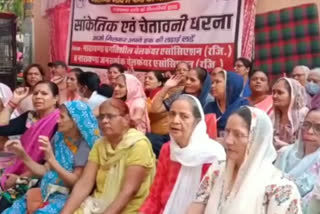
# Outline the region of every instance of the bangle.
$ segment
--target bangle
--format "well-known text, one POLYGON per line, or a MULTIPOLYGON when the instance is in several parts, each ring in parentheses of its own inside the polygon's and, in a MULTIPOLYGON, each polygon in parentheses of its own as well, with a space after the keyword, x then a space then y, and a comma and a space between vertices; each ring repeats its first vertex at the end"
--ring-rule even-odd
POLYGON ((10 100, 8 103, 8 106, 12 108, 13 109, 14 109, 19 105, 10 100))

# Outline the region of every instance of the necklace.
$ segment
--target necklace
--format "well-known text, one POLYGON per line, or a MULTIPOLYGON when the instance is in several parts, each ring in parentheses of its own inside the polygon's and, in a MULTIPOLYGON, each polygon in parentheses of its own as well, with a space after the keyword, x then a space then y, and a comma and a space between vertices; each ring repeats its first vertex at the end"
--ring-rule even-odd
POLYGON ((73 139, 65 137, 64 140, 66 144, 73 154, 77 153, 78 149, 78 148, 72 140, 73 139))

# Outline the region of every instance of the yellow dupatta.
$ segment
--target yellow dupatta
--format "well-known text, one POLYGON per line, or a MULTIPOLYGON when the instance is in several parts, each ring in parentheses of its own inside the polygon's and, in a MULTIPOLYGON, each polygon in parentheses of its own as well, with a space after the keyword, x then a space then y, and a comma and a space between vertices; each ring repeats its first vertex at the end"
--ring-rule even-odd
MULTIPOLYGON (((104 162, 100 164, 100 169, 107 173, 104 183, 103 193, 99 198, 93 197, 89 197, 82 203, 81 207, 83 212, 78 212, 85 214, 100 214, 104 212, 107 208, 116 198, 121 189, 122 184, 124 176, 126 165, 126 161, 128 154, 128 150, 138 142, 142 140, 149 141, 144 134, 140 132, 135 129, 129 129, 115 149, 113 149, 111 145, 105 137, 97 141, 103 141, 103 145, 105 145, 100 153, 103 157, 104 162)), ((150 144, 150 151, 152 151, 151 144, 150 144)), ((155 172, 152 172, 154 177, 155 172)))

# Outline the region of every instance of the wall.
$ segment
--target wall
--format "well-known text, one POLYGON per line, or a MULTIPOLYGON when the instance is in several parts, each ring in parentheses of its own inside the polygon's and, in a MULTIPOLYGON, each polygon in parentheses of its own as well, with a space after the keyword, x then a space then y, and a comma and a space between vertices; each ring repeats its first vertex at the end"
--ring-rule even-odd
MULTIPOLYGON (((256 0, 258 1, 257 6, 257 14, 259 14, 271 11, 283 9, 283 8, 292 7, 304 4, 312 3, 316 3, 318 6, 319 15, 320 13, 320 0, 256 0)), ((320 16, 319 17, 319 23, 320 21, 320 16)))
MULTIPOLYGON (((33 61, 38 63, 47 68, 47 64, 50 60, 50 50, 49 46, 50 42, 49 29, 49 23, 47 18, 41 16, 41 0, 35 0, 33 9, 34 25, 34 59, 33 61)), ((317 3, 318 5, 319 15, 320 13, 320 0, 258 0, 257 7, 257 14, 263 13, 284 8, 291 7, 307 3, 317 3)), ((319 18, 320 20, 320 15, 319 18)))
POLYGON ((50 60, 50 40, 49 27, 49 23, 47 18, 42 16, 41 13, 41 0, 35 0, 34 2, 33 11, 34 37, 34 46, 33 44, 34 50, 34 57, 33 62, 40 64, 47 70, 47 64, 50 60))

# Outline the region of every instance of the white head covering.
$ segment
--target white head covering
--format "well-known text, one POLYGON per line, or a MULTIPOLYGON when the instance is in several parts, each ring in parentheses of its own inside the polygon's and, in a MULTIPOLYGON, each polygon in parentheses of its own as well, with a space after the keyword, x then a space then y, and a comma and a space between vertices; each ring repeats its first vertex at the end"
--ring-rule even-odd
POLYGON ((214 214, 218 213, 229 214, 239 213, 254 214, 261 213, 261 206, 263 203, 265 188, 273 176, 274 176, 275 168, 272 164, 278 155, 273 145, 273 125, 268 115, 264 112, 256 108, 248 107, 251 113, 251 123, 249 135, 249 142, 247 148, 245 160, 240 167, 235 181, 231 191, 228 191, 230 187, 230 182, 233 176, 235 165, 234 161, 228 159, 226 166, 221 172, 214 185, 206 208, 205 214, 214 214))
POLYGON ((2 83, 0 83, 0 98, 3 104, 4 105, 5 105, 9 102, 12 97, 13 94, 12 93, 11 89, 6 85, 2 83))
POLYGON ((204 113, 199 100, 193 96, 189 95, 181 95, 180 98, 185 97, 191 97, 196 103, 201 115, 201 119, 196 126, 193 131, 190 138, 189 143, 185 148, 181 148, 171 136, 170 151, 170 159, 174 161, 179 162, 182 166, 179 172, 175 185, 164 210, 163 214, 182 213, 186 213, 188 206, 193 200, 199 184, 200 184, 203 164, 207 163, 211 163, 215 160, 226 160, 226 155, 223 146, 211 139, 209 137, 206 132, 207 128, 206 126, 204 113))

